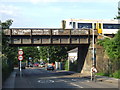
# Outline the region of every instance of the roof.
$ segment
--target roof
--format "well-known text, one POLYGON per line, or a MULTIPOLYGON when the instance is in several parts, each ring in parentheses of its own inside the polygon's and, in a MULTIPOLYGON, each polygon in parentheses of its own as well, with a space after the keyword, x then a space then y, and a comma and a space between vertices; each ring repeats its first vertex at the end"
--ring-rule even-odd
POLYGON ((67 52, 69 53, 73 53, 78 52, 78 48, 74 48, 76 49, 73 49, 67 52))
POLYGON ((77 22, 81 21, 94 22, 98 22, 96 21, 103 22, 118 22, 118 20, 114 19, 97 19, 99 20, 95 19, 97 20, 93 19, 64 19, 67 21, 77 21, 75 22, 79 21, 77 22))

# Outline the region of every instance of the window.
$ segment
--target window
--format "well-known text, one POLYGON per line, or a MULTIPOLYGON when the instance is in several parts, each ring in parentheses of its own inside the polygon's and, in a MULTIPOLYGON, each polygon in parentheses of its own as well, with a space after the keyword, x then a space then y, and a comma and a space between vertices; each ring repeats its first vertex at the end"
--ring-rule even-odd
POLYGON ((99 29, 101 29, 101 23, 99 23, 99 29))
POLYGON ((72 22, 70 22, 69 25, 72 25, 72 22))
POLYGON ((96 29, 96 23, 94 23, 94 29, 96 29))
POLYGON ((74 23, 73 21, 73 27, 75 30, 76 25, 75 21, 74 23))
POLYGON ((103 29, 120 29, 120 24, 103 24, 103 29))
POLYGON ((69 25, 73 26, 71 27, 75 29, 76 27, 76 23, 75 22, 70 22, 69 25))
POLYGON ((84 28, 91 29, 92 27, 92 23, 78 23, 78 28, 80 29, 84 28))

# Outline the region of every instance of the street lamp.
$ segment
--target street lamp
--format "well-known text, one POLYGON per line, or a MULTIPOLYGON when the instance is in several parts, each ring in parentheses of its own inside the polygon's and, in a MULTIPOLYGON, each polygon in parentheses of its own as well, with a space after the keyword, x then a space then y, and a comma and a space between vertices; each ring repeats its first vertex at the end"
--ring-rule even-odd
POLYGON ((95 65, 95 56, 94 58, 95 54, 94 41, 94 37, 95 39, 94 34, 94 24, 93 27, 93 31, 92 29, 93 33, 93 41, 92 39, 93 43, 93 60, 92 65, 95 65))
MULTIPOLYGON (((93 26, 93 30, 92 28, 93 35, 91 36, 93 36, 92 40, 93 38, 92 42, 93 40, 92 45, 92 50, 93 48, 92 53, 93 51, 92 56, 93 54, 92 58, 92 62, 91 75, 91 79, 92 81, 94 77, 94 81, 96 81, 96 78, 95 73, 93 69, 96 69, 96 64, 95 59, 96 61, 95 54, 95 50, 94 43, 95 45, 94 39, 95 41, 95 37, 94 34, 95 36, 94 29, 94 24, 93 26)), ((98 71, 96 70, 95 70, 96 72, 98 71)))

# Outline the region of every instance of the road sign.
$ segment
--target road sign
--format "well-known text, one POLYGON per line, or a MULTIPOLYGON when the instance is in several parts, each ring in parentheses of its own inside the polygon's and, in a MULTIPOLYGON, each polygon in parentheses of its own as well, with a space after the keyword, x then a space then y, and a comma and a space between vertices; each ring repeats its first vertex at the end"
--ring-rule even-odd
POLYGON ((19 55, 23 55, 23 51, 21 50, 19 50, 18 53, 19 55))
POLYGON ((23 60, 23 56, 18 56, 18 60, 22 61, 23 60))

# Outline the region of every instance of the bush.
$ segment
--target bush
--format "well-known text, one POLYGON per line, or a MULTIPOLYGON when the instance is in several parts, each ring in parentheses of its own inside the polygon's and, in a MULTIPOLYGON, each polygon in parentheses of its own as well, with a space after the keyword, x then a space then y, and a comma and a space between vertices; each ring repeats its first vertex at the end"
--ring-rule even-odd
POLYGON ((74 63, 70 62, 70 71, 73 71, 78 72, 77 67, 77 63, 78 65, 77 61, 76 59, 76 61, 72 62, 74 63))
POLYGON ((68 60, 66 60, 65 65, 65 70, 68 70, 66 71, 70 70, 68 68, 68 60))
POLYGON ((105 76, 109 76, 109 74, 105 73, 96 73, 96 75, 105 76))
POLYGON ((113 75, 114 78, 120 78, 120 70, 118 70, 114 72, 113 75))
POLYGON ((6 56, 3 55, 2 58, 2 80, 3 84, 4 82, 9 76, 13 69, 12 66, 11 67, 8 63, 8 60, 6 56))

